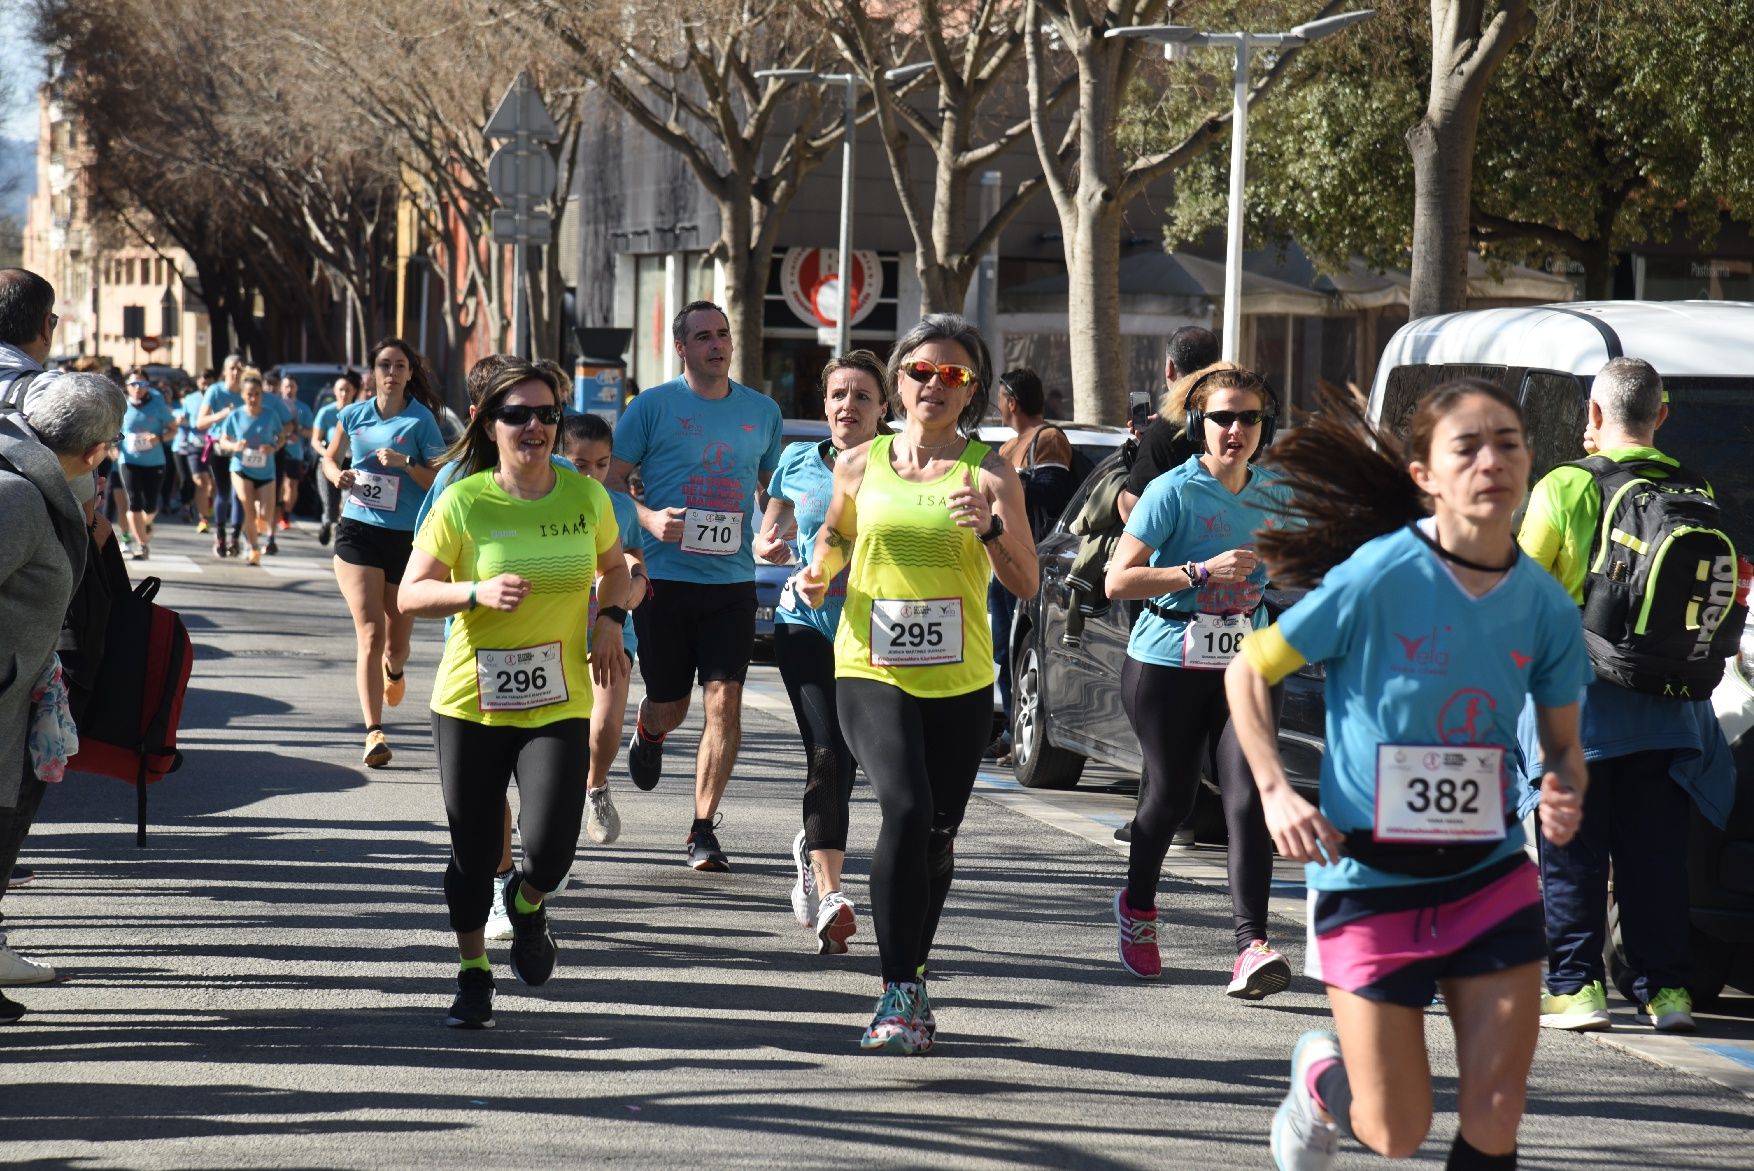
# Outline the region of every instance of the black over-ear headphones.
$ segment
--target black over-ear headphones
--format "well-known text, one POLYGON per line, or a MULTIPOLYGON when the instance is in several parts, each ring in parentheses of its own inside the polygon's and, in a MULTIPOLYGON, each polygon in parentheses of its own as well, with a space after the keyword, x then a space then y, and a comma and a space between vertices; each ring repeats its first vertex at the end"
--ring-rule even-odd
POLYGON ((1276 432, 1278 399, 1276 395, 1265 379, 1252 372, 1231 366, 1207 371, 1199 376, 1188 390, 1185 427, 1189 440, 1197 444, 1201 452, 1206 451, 1203 430, 1206 412, 1192 405, 1196 391, 1208 380, 1220 375, 1229 374, 1239 376, 1242 384, 1235 389, 1256 391, 1262 398, 1264 415, 1261 425, 1261 435, 1256 449, 1250 458, 1252 462, 1264 454, 1272 442, 1276 432))

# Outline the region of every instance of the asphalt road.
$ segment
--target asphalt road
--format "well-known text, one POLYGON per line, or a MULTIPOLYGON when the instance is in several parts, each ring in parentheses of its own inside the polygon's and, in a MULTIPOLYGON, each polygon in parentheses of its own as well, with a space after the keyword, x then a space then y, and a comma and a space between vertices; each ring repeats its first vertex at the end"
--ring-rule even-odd
MULTIPOLYGON (((1104 837, 1125 800, 1100 793, 1042 800, 990 775, 958 841, 959 872, 933 961, 941 1044, 925 1059, 866 1056, 855 1045, 880 987, 864 888, 878 811, 863 783, 855 798, 848 893, 862 908, 851 955, 821 958, 790 916, 788 845, 798 825, 802 758, 771 667, 756 667, 722 837, 735 871, 703 876, 683 867, 695 722, 673 737, 667 778, 648 795, 614 775, 626 831, 615 846, 583 848, 572 887, 551 903, 562 967, 544 989, 522 989, 495 944, 499 1028, 476 1034, 443 1028, 456 966, 439 887, 447 849, 423 702, 437 648, 436 624, 418 630, 409 697, 388 724, 397 760, 381 773, 361 769, 350 628, 323 555, 307 532, 281 539, 285 552, 259 569, 210 561, 189 530, 165 524, 150 564, 189 626, 199 655, 181 738, 188 765, 151 791, 152 832, 144 849, 133 844, 133 790, 112 781, 74 776, 50 794, 24 857, 41 877, 3 902, 14 946, 63 970, 57 985, 12 990, 30 1014, 0 1032, 0 1162, 43 1167, 790 1166, 1267 1167, 1266 1134, 1296 1035, 1325 1021, 1324 999, 1306 979, 1260 1007, 1226 999, 1231 929, 1215 851, 1173 856, 1161 903, 1167 914, 1164 980, 1143 986, 1120 970, 1107 904, 1125 865, 1104 837)), ((1522 1135, 1523 1167, 1745 1169, 1754 1164, 1754 1100, 1734 1084, 1581 1036, 1543 1035, 1522 1135)), ((1420 1162, 1441 1165, 1455 1127, 1453 1049, 1436 1009, 1428 1024, 1440 1111, 1420 1162)), ((1725 1070, 1754 1036, 1748 1019, 1707 1022, 1725 1070)), ((1278 942, 1301 962, 1300 901, 1288 868, 1278 942)), ((1641 1030, 1621 1011, 1614 1037, 1634 1041, 1641 1030)), ((1366 1164, 1352 1147, 1340 1165, 1366 1164)))

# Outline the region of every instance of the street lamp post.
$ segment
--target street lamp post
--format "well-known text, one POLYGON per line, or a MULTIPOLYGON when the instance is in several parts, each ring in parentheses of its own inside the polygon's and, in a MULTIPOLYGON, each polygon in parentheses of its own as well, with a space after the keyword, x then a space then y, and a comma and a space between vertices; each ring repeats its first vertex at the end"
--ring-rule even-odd
MULTIPOLYGON (((852 72, 829 74, 807 69, 770 69, 757 71, 754 76, 765 79, 811 81, 841 87, 843 94, 843 157, 836 279, 839 287, 839 304, 837 309, 835 357, 844 356, 850 348, 850 328, 853 305, 851 233, 854 198, 856 131, 856 107, 860 77, 852 72)), ((908 80, 931 67, 922 63, 886 70, 885 80, 892 83, 908 80)))
POLYGON ((1296 48, 1324 38, 1369 19, 1375 10, 1360 10, 1308 22, 1279 33, 1257 33, 1242 31, 1210 32, 1183 25, 1134 26, 1107 30, 1106 37, 1134 37, 1164 44, 1166 57, 1172 58, 1177 47, 1233 46, 1234 50, 1233 107, 1222 348, 1223 360, 1237 362, 1240 353, 1242 254, 1244 230, 1249 54, 1251 47, 1296 48))

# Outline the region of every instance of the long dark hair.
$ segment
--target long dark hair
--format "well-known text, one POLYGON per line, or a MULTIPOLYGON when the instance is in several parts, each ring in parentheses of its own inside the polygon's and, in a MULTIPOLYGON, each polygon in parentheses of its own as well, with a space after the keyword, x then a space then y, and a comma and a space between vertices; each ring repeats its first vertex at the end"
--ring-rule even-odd
POLYGON ((1523 423, 1521 407, 1509 393, 1492 382, 1469 378, 1444 383, 1421 397, 1410 420, 1405 441, 1370 423, 1361 404, 1347 392, 1331 386, 1323 390, 1318 409, 1304 424, 1281 435, 1262 462, 1279 470, 1292 498, 1286 512, 1301 524, 1259 531, 1254 537, 1275 585, 1308 588, 1317 585, 1328 571, 1367 542, 1430 514, 1430 501, 1410 477, 1410 462, 1428 462, 1435 427, 1467 397, 1485 396, 1505 406, 1523 423))
POLYGON ((410 368, 410 376, 405 389, 406 397, 424 406, 437 418, 443 409, 433 385, 433 379, 424 359, 418 350, 400 337, 383 337, 368 349, 368 369, 375 370, 376 359, 385 349, 396 348, 407 358, 410 368))
MULTIPOLYGON (((498 409, 512 389, 526 381, 535 381, 551 391, 556 406, 563 406, 562 394, 534 364, 520 358, 505 358, 489 382, 463 432, 442 458, 442 463, 460 462, 460 467, 454 479, 461 480, 480 471, 497 468, 499 460, 493 429, 498 409)), ((556 427, 556 446, 559 442, 560 429, 556 427)))

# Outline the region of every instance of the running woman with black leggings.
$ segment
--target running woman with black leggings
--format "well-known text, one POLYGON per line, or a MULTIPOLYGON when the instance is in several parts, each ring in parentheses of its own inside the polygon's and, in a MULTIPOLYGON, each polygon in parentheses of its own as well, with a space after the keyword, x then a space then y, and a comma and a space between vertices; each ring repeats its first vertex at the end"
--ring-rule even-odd
MULTIPOLYGON (((841 732, 835 699, 834 641, 847 591, 844 570, 831 581, 823 606, 813 609, 798 598, 795 586, 788 582, 775 613, 774 656, 791 701, 807 758, 802 827, 792 845, 796 876, 790 899, 799 924, 815 929, 819 955, 847 952, 847 939, 857 931, 854 905, 840 892, 856 764, 841 732)), ((821 387, 831 437, 788 445, 768 486, 769 498, 761 532, 754 543, 756 556, 782 566, 809 559, 833 495, 833 469, 841 454, 874 438, 884 413, 884 370, 880 359, 868 350, 856 350, 827 363, 821 387)))
POLYGON ((491 1028, 493 983, 484 934, 502 853, 501 820, 509 781, 517 776, 525 866, 503 886, 503 907, 512 925, 511 968, 522 983, 538 987, 551 976, 557 954, 543 903, 571 868, 583 819, 594 687, 611 688, 629 672, 620 629, 627 612, 611 605, 588 617, 593 584, 609 599, 627 596, 628 576, 609 493, 596 480, 550 464, 563 414, 561 393, 519 361, 497 375, 449 456, 461 461, 458 475, 427 516, 409 559, 401 600, 404 613, 428 617, 455 616, 431 695, 432 726, 453 850, 443 885, 460 956, 457 994, 446 1023, 459 1028, 491 1028))
MULTIPOLYGON (((1256 787, 1237 742, 1224 696, 1224 671, 1249 631, 1267 625, 1263 599, 1267 571, 1254 550, 1254 530, 1277 524, 1285 496, 1275 474, 1252 463, 1271 440, 1276 404, 1264 381, 1252 372, 1227 362, 1190 377, 1181 400, 1187 402, 1187 433, 1202 452, 1152 481, 1132 511, 1107 570, 1106 590, 1110 599, 1146 599, 1130 633, 1120 696, 1146 761, 1130 843, 1127 884, 1112 900, 1121 962, 1136 978, 1157 979, 1161 970, 1156 892, 1170 838, 1193 810, 1204 765, 1219 786, 1228 833, 1228 877, 1232 897, 1236 955, 1227 994, 1255 1001, 1284 990, 1292 977, 1288 962, 1268 945, 1268 910, 1273 854, 1256 787)), ((1276 723, 1280 692, 1272 697, 1276 723)))
POLYGON ((934 1042, 936 1023, 926 991, 925 967, 953 874, 953 846, 991 730, 994 671, 985 604, 989 576, 996 573, 1009 591, 1026 600, 1038 590, 1037 567, 1021 482, 998 453, 967 435, 985 414, 991 370, 987 347, 974 326, 955 314, 932 314, 908 331, 892 351, 886 379, 892 404, 906 420, 901 434, 884 434, 836 459, 833 496, 809 566, 798 575, 798 588, 813 607, 823 604, 832 579, 851 561, 843 616, 835 640, 837 703, 843 735, 877 793, 883 817, 873 859, 871 893, 884 990, 860 1046, 900 1054, 924 1053, 934 1042))
POLYGON ((1291 489, 1293 514, 1307 522, 1262 533, 1257 542, 1276 582, 1318 585, 1275 624, 1248 637, 1226 677, 1232 718, 1258 784, 1270 832, 1282 854, 1309 863, 1311 973, 1325 981, 1338 1034, 1305 1032, 1292 1056, 1290 1090, 1272 1122, 1271 1149, 1280 1171, 1312 1171, 1330 1166, 1341 1130, 1389 1158, 1408 1158, 1422 1143, 1432 1122, 1432 1080, 1424 1036, 1425 1010, 1439 989, 1456 1037, 1459 1127, 1446 1166, 1457 1171, 1505 1171, 1516 1166, 1517 1134, 1538 1033, 1546 943, 1536 869, 1526 855, 1513 786, 1519 715, 1532 697, 1543 764, 1538 820, 1547 840, 1562 846, 1577 832, 1588 775, 1579 738, 1579 699, 1591 676, 1577 606, 1549 573, 1518 550, 1512 525, 1528 484, 1531 455, 1518 403, 1494 384, 1469 380, 1440 386, 1419 401, 1405 446, 1369 428, 1350 397, 1330 393, 1322 412, 1276 445, 1273 456, 1291 489), (1325 664, 1326 740, 1318 811, 1289 787, 1273 731, 1271 686, 1307 662, 1325 664))

